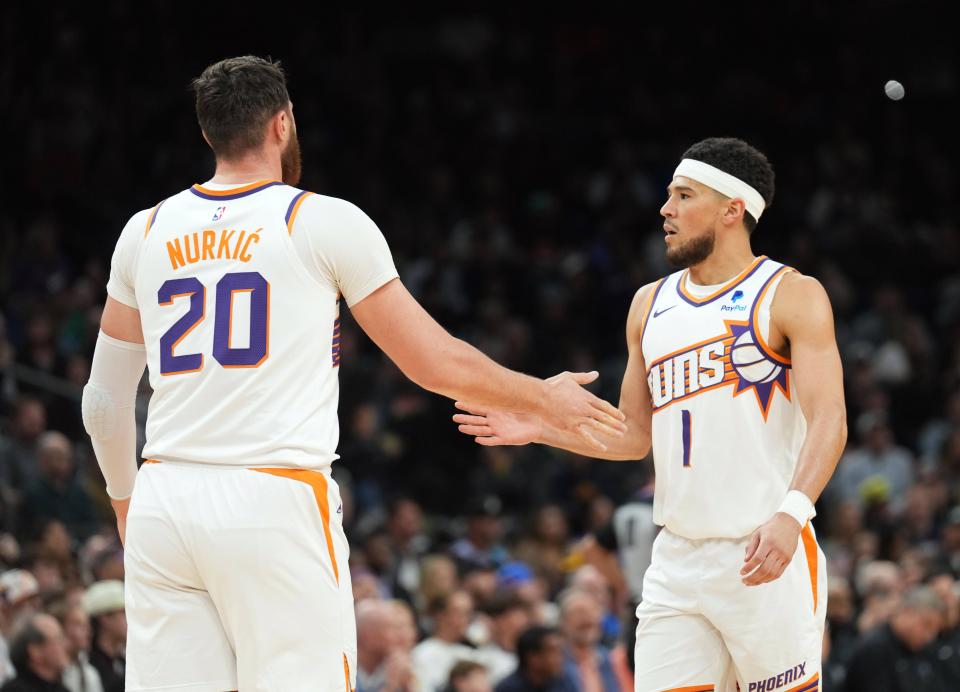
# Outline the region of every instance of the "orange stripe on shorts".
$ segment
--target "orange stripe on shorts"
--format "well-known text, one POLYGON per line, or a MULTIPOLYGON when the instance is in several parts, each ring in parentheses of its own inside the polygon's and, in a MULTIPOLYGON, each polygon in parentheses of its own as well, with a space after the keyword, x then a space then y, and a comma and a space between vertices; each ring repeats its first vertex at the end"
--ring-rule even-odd
POLYGON ((327 494, 328 484, 325 476, 319 471, 304 469, 276 468, 254 468, 250 470, 290 479, 309 484, 313 489, 321 516, 324 534, 336 581, 339 586, 339 573, 330 526, 330 514, 327 494))
POLYGON ((807 562, 810 575, 813 600, 813 607, 815 613, 817 609, 818 599, 818 558, 817 543, 812 531, 811 525, 808 521, 802 530, 801 535, 807 562))

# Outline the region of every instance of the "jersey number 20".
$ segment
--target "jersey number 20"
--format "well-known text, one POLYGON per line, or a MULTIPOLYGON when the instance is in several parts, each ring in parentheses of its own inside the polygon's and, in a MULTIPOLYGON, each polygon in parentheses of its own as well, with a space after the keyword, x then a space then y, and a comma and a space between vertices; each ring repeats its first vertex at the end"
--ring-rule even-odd
MULTIPOLYGON (((259 366, 268 356, 269 298, 269 284, 259 272, 226 273, 216 285, 213 356, 224 368, 249 368, 259 366), (250 292, 250 328, 249 345, 245 348, 232 348, 231 343, 233 304, 234 293, 250 292)), ((190 296, 190 307, 188 312, 170 327, 160 339, 160 368, 162 376, 200 371, 203 367, 204 359, 203 353, 174 355, 174 348, 206 317, 206 288, 195 276, 165 281, 158 291, 158 301, 161 306, 173 305, 176 298, 190 296)))

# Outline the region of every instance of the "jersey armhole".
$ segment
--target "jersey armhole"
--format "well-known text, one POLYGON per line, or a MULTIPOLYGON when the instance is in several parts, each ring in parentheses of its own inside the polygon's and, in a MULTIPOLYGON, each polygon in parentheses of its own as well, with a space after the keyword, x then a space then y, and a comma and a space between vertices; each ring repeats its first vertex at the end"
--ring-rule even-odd
POLYGON ((642 353, 643 349, 643 343, 646 327, 658 296, 667 279, 666 277, 659 280, 655 286, 651 291, 646 303, 641 320, 640 335, 639 345, 642 353))
POLYGON ((756 345, 763 355, 775 362, 789 367, 792 361, 775 353, 768 343, 771 318, 771 310, 776 291, 784 276, 791 272, 797 272, 793 267, 783 266, 770 277, 762 288, 756 300, 751 320, 751 328, 756 338, 756 345))

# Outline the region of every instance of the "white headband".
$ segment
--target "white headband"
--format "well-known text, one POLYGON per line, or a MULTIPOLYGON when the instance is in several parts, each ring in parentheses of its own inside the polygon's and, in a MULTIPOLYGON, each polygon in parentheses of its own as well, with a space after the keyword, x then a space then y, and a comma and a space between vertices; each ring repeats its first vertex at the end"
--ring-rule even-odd
POLYGON ((674 172, 674 177, 683 176, 699 182, 730 198, 738 198, 744 201, 746 210, 758 221, 765 208, 765 203, 763 198, 757 190, 740 179, 706 163, 692 159, 683 159, 674 172))

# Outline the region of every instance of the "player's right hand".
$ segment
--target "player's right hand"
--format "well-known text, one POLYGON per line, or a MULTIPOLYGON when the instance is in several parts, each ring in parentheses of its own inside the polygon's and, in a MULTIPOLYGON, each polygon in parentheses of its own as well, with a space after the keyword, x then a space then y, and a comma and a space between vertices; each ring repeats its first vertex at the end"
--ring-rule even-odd
POLYGON ((591 433, 596 432, 621 438, 626 431, 625 415, 611 404, 593 395, 581 386, 595 381, 600 374, 594 370, 588 373, 563 372, 546 380, 549 394, 541 415, 545 424, 578 435, 592 448, 604 452, 607 447, 591 433))

